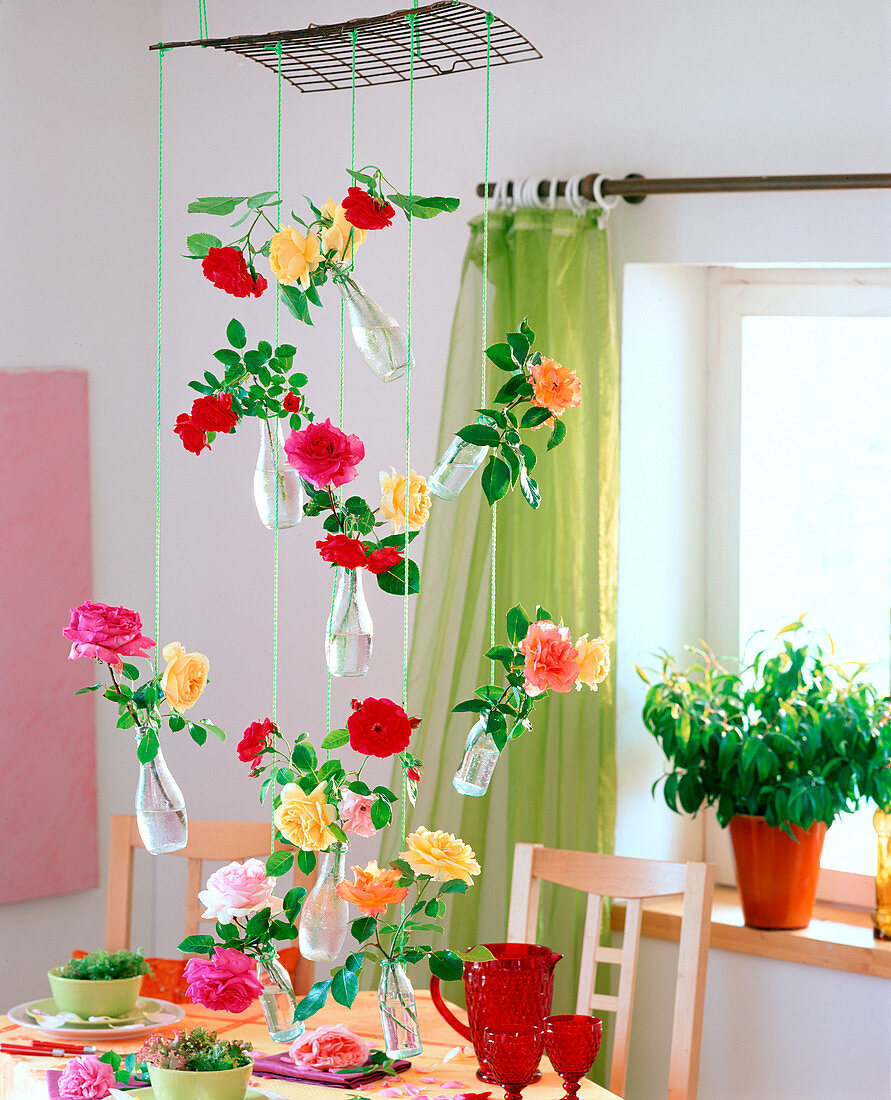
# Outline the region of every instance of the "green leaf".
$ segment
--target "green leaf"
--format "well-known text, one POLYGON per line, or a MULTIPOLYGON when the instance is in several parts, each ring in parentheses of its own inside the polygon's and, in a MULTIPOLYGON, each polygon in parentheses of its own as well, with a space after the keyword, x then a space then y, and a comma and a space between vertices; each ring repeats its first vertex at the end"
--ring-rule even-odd
POLYGON ((348 1008, 352 1005, 358 994, 358 977, 356 973, 345 966, 333 972, 331 983, 331 995, 336 1002, 348 1008))
POLYGON ((529 354, 530 346, 528 338, 520 332, 511 332, 506 334, 506 339, 511 351, 513 358, 518 365, 524 364, 529 354))
POLYGON ((90 686, 79 689, 74 692, 75 695, 90 693, 101 689, 104 686, 101 684, 96 684, 91 686, 90 686))
POLYGON ((198 724, 193 722, 188 722, 188 731, 189 735, 194 742, 199 745, 203 745, 206 741, 207 737, 207 733, 205 729, 198 724))
POLYGON ((357 975, 361 971, 365 956, 365 952, 356 952, 349 955, 345 961, 344 965, 346 969, 357 975))
MULTIPOLYGON (((386 572, 377 575, 376 579, 380 588, 387 593, 399 596, 403 595, 405 590, 405 558, 386 572)), ((408 559, 408 594, 417 594, 420 588, 420 569, 414 560, 408 559)))
POLYGON ((206 720, 200 723, 209 732, 215 736, 221 741, 226 741, 226 733, 218 726, 206 720))
POLYGON ((510 472, 510 482, 511 486, 515 485, 520 473, 521 467, 521 460, 517 452, 507 442, 502 442, 499 448, 499 452, 503 461, 508 465, 510 472))
POLYGON ((508 637, 513 644, 516 645, 525 638, 529 628, 530 622, 529 618, 523 607, 519 603, 511 608, 507 613, 506 620, 508 637))
POLYGON ((281 296, 287 307, 294 317, 305 324, 312 325, 313 323, 310 316, 309 307, 306 296, 298 287, 292 286, 280 285, 281 296))
POLYGON ((529 429, 541 425, 551 417, 552 413, 547 408, 543 408, 539 406, 533 406, 526 410, 522 417, 519 425, 520 429, 529 429))
POLYGON ((124 662, 122 665, 122 669, 123 675, 132 681, 136 681, 139 679, 140 675, 139 669, 134 665, 124 662))
POLYGON ((266 875, 272 877, 278 877, 288 872, 292 868, 294 861, 294 856, 292 852, 278 850, 271 853, 266 860, 266 875))
POLYGON ((361 943, 369 939, 373 936, 376 923, 376 919, 372 916, 363 916, 352 921, 350 925, 350 929, 352 937, 361 943))
POLYGON ((555 417, 552 431, 547 443, 546 449, 549 451, 555 448, 564 440, 566 433, 566 428, 565 423, 561 418, 555 417))
POLYGON ((472 424, 459 429, 456 434, 460 439, 477 446, 496 447, 500 441, 500 434, 497 428, 481 424, 472 424))
POLYGON ((216 197, 201 197, 189 203, 188 208, 188 213, 202 213, 223 216, 231 214, 239 204, 245 200, 245 196, 218 196, 216 197))
POLYGON ((481 962, 484 961, 492 961, 495 957, 491 951, 485 945, 477 945, 470 949, 459 954, 460 958, 465 961, 481 962))
POLYGON ((370 814, 371 821, 376 829, 381 829, 387 826, 392 819, 392 813, 389 802, 385 799, 376 799, 372 804, 370 814))
POLYGON ((310 772, 315 770, 317 763, 317 759, 316 754, 312 746, 307 743, 301 743, 295 745, 291 755, 291 761, 296 769, 305 772, 310 772))
POLYGON ((342 747, 349 742, 349 732, 345 729, 336 729, 330 731, 321 744, 322 749, 328 751, 342 747))
POLYGON ((443 950, 431 953, 428 960, 431 973, 442 980, 460 980, 463 975, 463 962, 455 952, 450 950, 443 950))
POLYGON ((306 997, 296 1005, 294 1012, 296 1019, 305 1020, 323 1008, 327 1000, 328 993, 332 983, 331 979, 315 982, 306 997))
POLYGON ((536 622, 547 621, 554 621, 550 611, 540 605, 536 607, 536 622))
POLYGON ((536 481, 530 476, 525 468, 521 470, 520 479, 520 485, 522 493, 529 504, 533 509, 537 509, 541 503, 541 495, 536 481))
POLYGON ((309 874, 316 868, 316 852, 300 850, 297 854, 297 864, 300 871, 304 874, 309 874))
POLYGON ((299 886, 295 886, 288 890, 283 900, 283 908, 289 919, 293 921, 299 912, 307 893, 306 889, 299 886))
POLYGON ((221 239, 211 234, 203 233, 195 233, 187 237, 187 246, 193 257, 202 258, 206 256, 210 248, 218 248, 222 247, 221 239))
POLYGON ((135 720, 132 714, 128 711, 123 711, 120 715, 116 723, 117 728, 125 729, 133 727, 135 724, 135 720))
POLYGON ((180 714, 173 712, 168 717, 168 726, 172 732, 177 732, 183 729, 186 723, 185 719, 180 714))
POLYGON ((159 744, 157 736, 153 730, 149 730, 149 732, 142 736, 137 745, 137 756, 140 763, 148 763, 155 758, 159 749, 159 744))
POLYGON ((389 788, 382 786, 378 786, 374 788, 373 793, 383 798, 390 803, 394 803, 398 801, 397 797, 389 788))
POLYGON ((511 479, 510 469, 506 463, 494 455, 490 455, 482 474, 482 487, 488 503, 492 505, 505 496, 510 487, 511 479))
POLYGON ((514 651, 511 647, 502 645, 497 645, 490 648, 485 655, 489 660, 494 660, 502 662, 506 668, 510 669, 514 655, 514 651))
POLYGON ((467 712, 481 714, 490 709, 490 705, 486 702, 474 699, 464 701, 459 703, 453 707, 451 713, 460 713, 467 712))
POLYGON ((439 890, 439 894, 445 894, 456 893, 465 894, 469 885, 461 880, 450 880, 442 885, 439 890))
MULTIPOLYGON (((251 196, 247 201, 247 206, 253 210, 270 203, 270 200, 276 198, 278 192, 272 191, 267 191, 251 196)), ((270 205, 279 205, 277 201, 270 205)))
POLYGON ((244 326, 239 320, 233 318, 229 323, 226 330, 227 339, 234 349, 243 349, 246 344, 246 334, 244 326))
POLYGON ((490 346, 485 353, 492 363, 503 370, 514 373, 517 369, 517 365, 512 358, 510 346, 506 343, 500 343, 490 346))

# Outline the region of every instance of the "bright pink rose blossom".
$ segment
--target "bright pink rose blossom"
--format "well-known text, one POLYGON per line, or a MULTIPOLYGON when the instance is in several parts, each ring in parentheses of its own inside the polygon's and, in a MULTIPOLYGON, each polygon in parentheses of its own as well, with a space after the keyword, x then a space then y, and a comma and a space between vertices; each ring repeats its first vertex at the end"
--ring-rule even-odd
POLYGON ((313 422, 300 431, 293 431, 284 444, 288 464, 297 470, 301 477, 318 489, 331 485, 336 488, 354 480, 358 475, 357 465, 365 456, 365 448, 359 437, 353 434, 347 435, 327 420, 320 422, 313 422))
POLYGON ((355 1068, 365 1065, 371 1055, 367 1044, 343 1025, 339 1024, 334 1026, 322 1027, 305 1034, 293 1042, 289 1051, 289 1058, 299 1066, 317 1069, 340 1069, 355 1068))
POLYGON ((189 959, 184 969, 184 976, 189 984, 185 993, 192 1001, 211 1009, 238 1013, 247 1009, 255 998, 261 994, 263 988, 256 976, 253 961, 237 949, 214 947, 214 958, 207 960, 199 958, 189 959))
POLYGON ((123 607, 114 607, 100 603, 89 601, 71 610, 71 622, 62 631, 63 636, 72 642, 68 660, 89 657, 104 661, 116 668, 122 667, 122 657, 149 657, 143 650, 154 647, 155 641, 142 635, 142 623, 138 613, 123 607))
POLYGON ((231 923, 233 919, 245 917, 267 906, 274 912, 281 911, 281 903, 272 896, 275 885, 275 878, 267 877, 264 862, 252 857, 243 864, 233 862, 212 874, 207 881, 205 889, 199 892, 198 898, 205 907, 203 919, 214 919, 223 924, 231 923))
POLYGON ((534 697, 549 689, 562 693, 570 692, 579 677, 578 652, 574 647, 568 628, 559 626, 548 620, 544 620, 530 624, 525 638, 519 645, 520 651, 525 655, 524 676, 524 689, 527 694, 534 697))
POLYGON ((113 1070, 109 1064, 101 1061, 94 1055, 77 1056, 68 1061, 59 1079, 58 1086, 59 1096, 65 1100, 97 1100, 110 1096, 109 1089, 115 1086, 116 1082, 113 1070))
POLYGON ((354 835, 367 838, 373 836, 378 831, 371 821, 370 812, 374 799, 368 796, 364 796, 351 791, 345 791, 342 797, 340 805, 340 815, 345 831, 354 835))

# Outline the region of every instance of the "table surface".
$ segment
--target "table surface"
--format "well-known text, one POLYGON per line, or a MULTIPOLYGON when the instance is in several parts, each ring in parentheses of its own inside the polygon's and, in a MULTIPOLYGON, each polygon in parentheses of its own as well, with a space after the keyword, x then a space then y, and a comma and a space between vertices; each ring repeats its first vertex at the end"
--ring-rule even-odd
MULTIPOLYGON (((424 1053, 412 1061, 412 1068, 395 1078, 371 1084, 361 1090, 363 1096, 393 1100, 456 1100, 461 1093, 492 1093, 491 1100, 500 1100, 502 1091, 475 1078, 477 1063, 472 1050, 440 1017, 427 992, 418 992, 417 1003, 424 1053)), ((197 1005, 185 1004, 186 1018, 180 1024, 158 1031, 172 1031, 187 1026, 206 1026, 229 1038, 247 1040, 266 1053, 277 1053, 286 1048, 271 1041, 257 1003, 243 1014, 214 1012, 197 1005)), ((0 1096, 5 1100, 46 1100, 45 1069, 64 1067, 64 1059, 22 1057, 0 1053, 0 1096)), ((330 1002, 308 1022, 308 1030, 315 1026, 343 1023, 376 1048, 382 1043, 376 993, 361 992, 351 1010, 330 1002)), ((348 1091, 256 1077, 251 1084, 291 1100, 344 1100, 348 1091)), ((544 1061, 542 1079, 524 1090, 524 1099, 553 1100, 563 1092, 562 1081, 544 1061)), ((0 1043, 25 1043, 39 1035, 38 1029, 25 1029, 0 1016, 0 1043)), ((616 1100, 615 1095, 590 1081, 583 1081, 579 1096, 593 1100, 616 1100)), ((137 1050, 144 1039, 103 1043, 94 1041, 102 1049, 114 1049, 123 1053, 137 1050)), ((461 1010, 453 1009, 461 1017, 461 1010)))

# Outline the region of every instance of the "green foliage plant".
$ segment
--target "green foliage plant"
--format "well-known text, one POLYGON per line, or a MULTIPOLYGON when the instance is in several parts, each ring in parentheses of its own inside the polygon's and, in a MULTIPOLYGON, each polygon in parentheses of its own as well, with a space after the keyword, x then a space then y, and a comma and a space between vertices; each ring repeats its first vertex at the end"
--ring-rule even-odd
POLYGON ((150 973, 150 969, 141 949, 135 952, 124 950, 113 953, 102 950, 92 952, 81 958, 73 958, 60 969, 59 976, 66 979, 106 981, 124 979, 150 973))
POLYGON ((185 1030, 177 1032, 170 1036, 152 1035, 145 1042, 136 1056, 137 1060, 159 1068, 197 1072, 222 1071, 245 1066, 252 1062, 247 1052, 253 1048, 250 1042, 234 1040, 228 1041, 219 1038, 215 1032, 199 1027, 189 1031, 185 1030))
POLYGON ((762 816, 770 826, 809 828, 816 820, 830 824, 840 813, 853 811, 866 798, 886 806, 891 800, 891 706, 862 675, 866 666, 842 667, 829 660, 822 646, 800 634, 805 627, 800 619, 779 631, 777 651, 761 650, 749 661, 738 661, 739 671, 731 671, 706 647, 689 649, 700 660, 687 671, 679 669, 674 658, 665 654, 658 679, 650 685, 642 714, 645 726, 661 745, 670 768, 653 786, 663 783, 665 802, 673 811, 694 814, 703 806, 714 806, 722 828, 737 814, 762 816))

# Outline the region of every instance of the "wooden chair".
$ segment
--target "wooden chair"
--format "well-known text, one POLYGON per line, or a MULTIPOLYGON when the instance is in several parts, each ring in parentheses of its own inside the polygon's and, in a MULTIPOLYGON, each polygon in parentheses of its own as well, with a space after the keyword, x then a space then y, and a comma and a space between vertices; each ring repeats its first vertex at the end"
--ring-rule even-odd
POLYGON ((684 898, 672 1034, 668 1100, 694 1100, 697 1091, 715 866, 699 862, 673 863, 546 848, 537 844, 518 843, 515 848, 507 937, 509 942, 536 942, 540 884, 544 880, 588 893, 576 1012, 587 1015, 592 1009, 615 1011, 609 1090, 624 1096, 643 899, 681 894, 684 898), (605 947, 600 944, 602 903, 604 897, 627 899, 622 948, 605 947), (597 964, 602 963, 620 966, 618 995, 594 994, 597 964))
MULTIPOLYGON (((203 861, 241 861, 253 857, 261 857, 269 851, 270 829, 269 823, 190 820, 188 824, 188 842, 185 848, 171 854, 188 860, 184 928, 184 936, 198 934, 202 908, 197 893, 204 887, 203 861)), ((133 889, 133 854, 135 848, 144 848, 138 829, 136 816, 113 815, 111 819, 105 942, 106 950, 115 951, 130 947, 131 914, 133 889)), ((289 966, 296 993, 307 993, 314 980, 314 968, 312 962, 301 957, 289 966)), ((305 876, 297 870, 295 862, 293 884, 311 887, 315 875, 305 876)))

